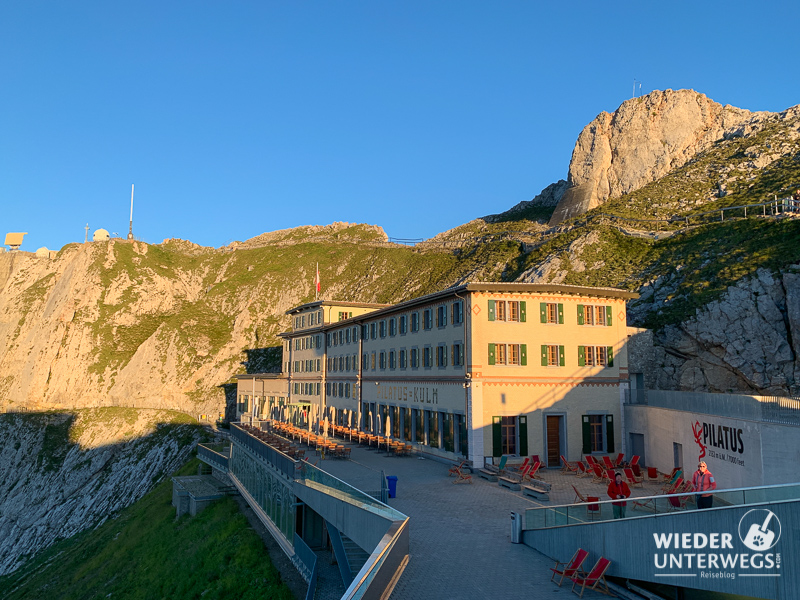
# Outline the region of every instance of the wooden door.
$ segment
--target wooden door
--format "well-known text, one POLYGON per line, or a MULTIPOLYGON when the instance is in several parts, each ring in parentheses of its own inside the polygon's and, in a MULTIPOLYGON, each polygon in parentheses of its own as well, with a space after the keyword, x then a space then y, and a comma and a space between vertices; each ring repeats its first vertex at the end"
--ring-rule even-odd
POLYGON ((561 445, 561 422, 563 417, 559 416, 548 415, 546 418, 547 452, 547 466, 551 468, 558 467, 560 463, 561 445))

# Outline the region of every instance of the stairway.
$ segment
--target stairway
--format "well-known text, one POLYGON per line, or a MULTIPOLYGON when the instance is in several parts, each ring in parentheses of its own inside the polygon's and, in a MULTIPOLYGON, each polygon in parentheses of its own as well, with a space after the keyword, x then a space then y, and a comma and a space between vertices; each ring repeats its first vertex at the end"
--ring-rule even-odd
POLYGON ((348 561, 351 572, 355 578, 356 576, 366 562, 370 555, 349 538, 343 534, 341 534, 342 541, 348 561))

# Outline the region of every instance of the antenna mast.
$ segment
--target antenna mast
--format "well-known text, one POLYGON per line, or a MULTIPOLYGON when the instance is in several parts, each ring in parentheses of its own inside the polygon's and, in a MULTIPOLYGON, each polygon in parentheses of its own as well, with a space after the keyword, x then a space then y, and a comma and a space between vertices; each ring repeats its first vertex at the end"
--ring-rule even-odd
POLYGON ((85 243, 88 243, 88 236, 89 224, 87 223, 85 227, 85 243))
POLYGON ((134 184, 132 184, 131 189, 131 206, 130 211, 129 232, 127 238, 129 241, 133 241, 132 224, 133 207, 134 191, 134 184))

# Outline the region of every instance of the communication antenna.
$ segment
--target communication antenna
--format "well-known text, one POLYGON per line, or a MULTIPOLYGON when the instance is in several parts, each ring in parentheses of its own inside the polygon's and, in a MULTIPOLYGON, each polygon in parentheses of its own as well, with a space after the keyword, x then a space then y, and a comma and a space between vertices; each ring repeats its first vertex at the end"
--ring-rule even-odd
POLYGON ((134 184, 132 184, 131 189, 131 206, 130 211, 129 232, 127 238, 129 241, 133 241, 132 224, 133 207, 134 191, 134 184))
POLYGON ((85 243, 88 243, 88 238, 89 224, 87 223, 85 227, 85 243))

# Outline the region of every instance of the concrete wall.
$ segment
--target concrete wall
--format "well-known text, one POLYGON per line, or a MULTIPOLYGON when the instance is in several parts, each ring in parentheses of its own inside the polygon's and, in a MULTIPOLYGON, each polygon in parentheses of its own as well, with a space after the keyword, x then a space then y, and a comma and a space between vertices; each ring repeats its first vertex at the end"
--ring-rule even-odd
MULTIPOLYGON (((780 529, 780 537, 775 547, 767 552, 780 556, 781 567, 772 569, 742 568, 726 569, 696 568, 697 553, 720 553, 720 550, 705 549, 665 550, 657 548, 653 534, 714 533, 730 534, 732 548, 724 550, 726 554, 747 554, 748 558, 756 554, 742 543, 739 532, 741 522, 748 525, 746 513, 756 507, 752 505, 687 511, 636 518, 527 531, 523 532, 523 543, 554 559, 567 561, 579 547, 591 552, 584 566, 588 571, 600 555, 612 561, 608 574, 638 581, 647 581, 758 598, 785 600, 796 598, 800 582, 800 572, 795 567, 800 561, 800 502, 795 501, 757 505, 757 509, 769 509, 778 517, 780 529), (684 556, 682 568, 658 569, 656 559, 663 562, 664 554, 695 553, 691 568, 684 556), (726 576, 710 577, 700 573, 732 573, 734 577, 726 576), (668 576, 674 573, 683 576, 668 576)), ((777 531, 774 520, 770 526, 777 531)))
MULTIPOLYGON (((706 461, 720 488, 731 488, 797 482, 800 462, 800 430, 797 426, 773 424, 722 415, 735 414, 737 410, 731 398, 720 398, 717 414, 670 409, 648 405, 625 405, 627 432, 643 434, 648 465, 657 467, 661 472, 669 472, 674 466, 674 443, 682 444, 684 468, 690 476, 696 469, 698 460, 706 461), (735 432, 737 439, 732 443, 729 432, 735 432)), ((740 414, 751 414, 753 407, 743 400, 740 414)), ((713 411, 713 406, 705 405, 706 410, 713 411)))

